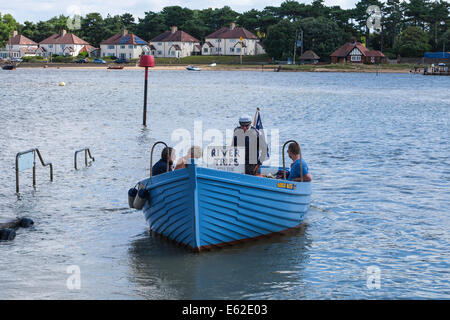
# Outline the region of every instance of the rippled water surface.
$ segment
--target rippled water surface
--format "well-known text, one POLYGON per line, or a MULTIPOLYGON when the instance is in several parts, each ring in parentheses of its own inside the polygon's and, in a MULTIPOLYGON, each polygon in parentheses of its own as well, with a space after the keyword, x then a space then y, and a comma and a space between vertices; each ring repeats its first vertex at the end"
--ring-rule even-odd
POLYGON ((143 71, 19 69, 13 72, 0 71, 0 216, 30 216, 37 222, 32 229, 19 229, 15 241, 0 243, 0 299, 26 298, 184 299, 305 299, 450 298, 450 162, 449 158, 450 78, 402 74, 293 73, 154 71, 150 72, 148 129, 142 129, 143 71), (313 177, 312 207, 308 213, 305 228, 293 234, 201 254, 194 254, 150 235, 141 212, 128 209, 126 191, 138 180, 149 175, 149 148, 157 139, 169 141, 173 130, 183 127, 193 133, 194 120, 203 120, 203 128, 233 129, 241 113, 253 114, 256 106, 262 107, 264 128, 279 128, 281 142, 293 138, 299 141, 313 177), (31 188, 31 172, 21 173, 21 200, 15 196, 14 158, 16 153, 37 146, 45 159, 55 165, 55 182, 48 182, 48 168, 38 168, 36 192, 31 188), (87 169, 73 170, 73 151, 90 146, 96 161, 87 169), (66 285, 69 265, 78 265, 81 271, 81 290, 69 290, 66 285), (381 289, 370 289, 366 286, 369 266, 380 268, 381 289), (60 81, 67 82, 65 87, 57 86, 60 81))

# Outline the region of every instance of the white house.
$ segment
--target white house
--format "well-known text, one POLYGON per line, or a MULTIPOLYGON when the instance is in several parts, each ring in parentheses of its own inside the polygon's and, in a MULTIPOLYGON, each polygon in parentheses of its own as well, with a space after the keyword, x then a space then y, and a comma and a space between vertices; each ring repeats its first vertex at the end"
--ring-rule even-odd
POLYGON ((67 33, 66 30, 62 30, 59 34, 55 34, 40 42, 39 46, 43 49, 39 50, 39 54, 46 56, 52 54, 58 55, 73 56, 78 56, 80 52, 84 46, 89 46, 89 43, 88 43, 74 34, 67 33))
POLYGON ((37 43, 22 35, 19 35, 17 31, 14 31, 12 37, 8 41, 5 48, 0 51, 0 58, 8 58, 11 53, 11 58, 20 58, 24 56, 32 56, 36 55, 36 50, 38 47, 37 43))
POLYGON ((173 57, 180 58, 188 56, 195 54, 199 54, 201 49, 200 45, 200 41, 192 36, 183 31, 178 30, 176 26, 173 26, 170 31, 167 31, 161 34, 150 40, 150 47, 152 55, 156 57, 173 57))
POLYGON ((242 27, 236 27, 234 22, 228 27, 223 27, 220 29, 205 37, 205 42, 202 47, 202 55, 242 55, 251 55, 264 54, 265 52, 259 41, 258 37, 249 31, 242 27))
POLYGON ((143 52, 143 47, 148 45, 148 43, 137 36, 133 34, 128 34, 128 31, 124 29, 121 34, 117 34, 104 41, 100 43, 101 56, 105 57, 108 56, 113 56, 118 58, 127 59, 138 59, 143 52))

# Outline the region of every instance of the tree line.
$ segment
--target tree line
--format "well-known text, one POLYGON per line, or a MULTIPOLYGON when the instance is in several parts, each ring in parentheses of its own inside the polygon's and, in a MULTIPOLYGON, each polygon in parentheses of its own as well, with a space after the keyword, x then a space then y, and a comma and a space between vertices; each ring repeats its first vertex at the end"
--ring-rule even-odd
MULTIPOLYGON (((249 30, 260 38, 269 56, 279 60, 294 56, 294 50, 301 51, 295 45, 303 33, 303 51, 311 49, 325 60, 335 50, 353 37, 371 49, 380 50, 393 59, 398 55, 415 57, 420 56, 426 51, 450 51, 449 2, 442 0, 411 0, 407 1, 393 0, 380 1, 376 0, 360 0, 352 9, 343 9, 339 6, 325 6, 322 0, 315 0, 310 4, 300 3, 294 0, 287 0, 279 6, 268 6, 261 10, 254 9, 241 13, 235 11, 227 5, 222 8, 195 10, 178 6, 167 6, 159 12, 147 11, 143 18, 136 19, 131 13, 104 17, 98 13, 90 13, 80 18, 82 28, 70 31, 98 48, 100 42, 120 32, 124 28, 147 41, 175 26, 202 41, 205 36, 232 22, 249 30), (366 23, 373 15, 366 10, 372 5, 378 6, 382 11, 374 18, 380 21, 380 28, 369 28, 366 23)), ((67 27, 68 16, 61 15, 45 21, 19 23, 9 14, 0 15, 0 47, 4 46, 14 29, 37 43, 67 27)))

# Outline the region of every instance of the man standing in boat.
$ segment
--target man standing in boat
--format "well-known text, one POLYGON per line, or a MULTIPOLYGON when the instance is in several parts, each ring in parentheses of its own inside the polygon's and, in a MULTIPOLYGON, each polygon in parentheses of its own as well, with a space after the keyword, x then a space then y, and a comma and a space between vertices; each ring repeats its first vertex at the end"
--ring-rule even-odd
POLYGON ((245 173, 248 174, 253 175, 257 174, 259 168, 262 163, 266 160, 267 156, 267 146, 264 135, 261 132, 251 125, 252 120, 250 116, 244 115, 239 118, 239 122, 240 126, 236 128, 235 127, 233 139, 232 146, 237 147, 245 147, 245 173))

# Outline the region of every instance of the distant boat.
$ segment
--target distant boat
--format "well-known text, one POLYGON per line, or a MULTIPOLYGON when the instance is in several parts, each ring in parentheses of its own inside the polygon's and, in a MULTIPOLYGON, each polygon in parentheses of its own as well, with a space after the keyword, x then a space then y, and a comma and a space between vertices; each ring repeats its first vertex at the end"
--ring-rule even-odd
POLYGON ((211 65, 210 63, 210 67, 215 67, 216 65, 216 63, 212 63, 211 65))
POLYGON ((7 65, 3 65, 2 68, 4 70, 15 70, 16 68, 16 66, 12 64, 5 64, 7 65))
POLYGON ((201 71, 201 68, 190 65, 185 68, 189 71, 201 71))
POLYGON ((108 65, 107 69, 119 70, 124 69, 124 66, 121 65, 119 66, 108 65))

